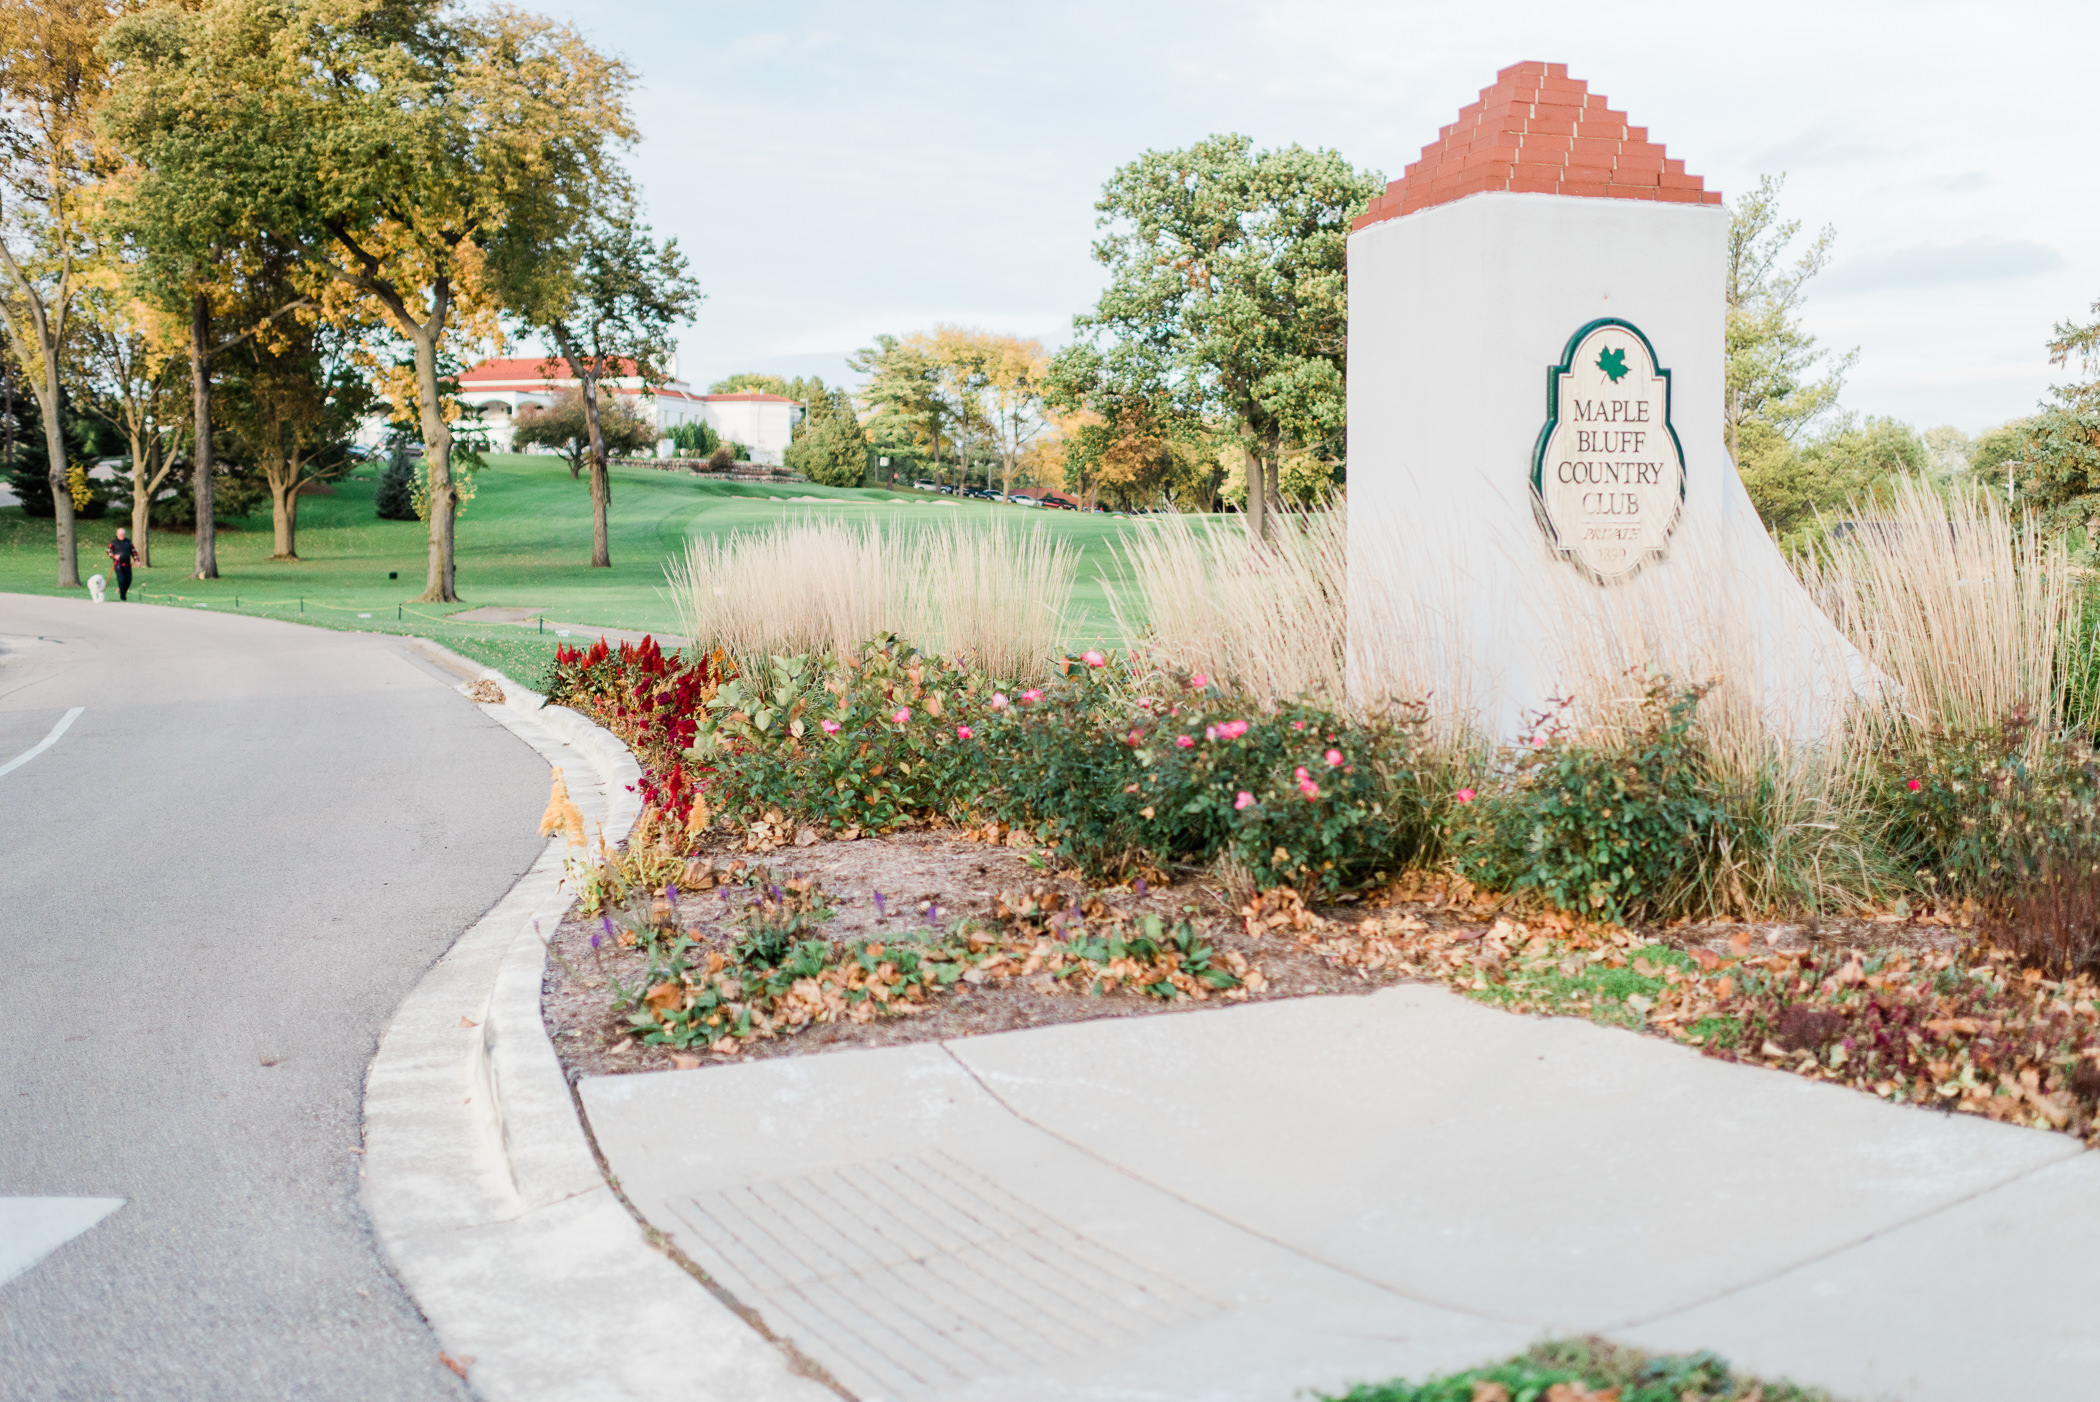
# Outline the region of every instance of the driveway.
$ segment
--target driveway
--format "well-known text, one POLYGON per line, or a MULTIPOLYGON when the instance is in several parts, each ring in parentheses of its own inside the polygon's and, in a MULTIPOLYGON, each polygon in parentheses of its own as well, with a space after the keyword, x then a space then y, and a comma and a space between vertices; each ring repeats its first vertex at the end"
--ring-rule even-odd
POLYGON ((424 971, 541 853, 533 822, 547 790, 546 763, 465 699, 405 641, 161 607, 0 594, 0 768, 30 754, 76 709, 55 741, 0 775, 7 850, 0 860, 0 1393, 31 1398, 460 1398, 466 1391, 440 1361, 438 1342, 386 1267, 356 1201, 362 1080, 389 1016, 424 971))

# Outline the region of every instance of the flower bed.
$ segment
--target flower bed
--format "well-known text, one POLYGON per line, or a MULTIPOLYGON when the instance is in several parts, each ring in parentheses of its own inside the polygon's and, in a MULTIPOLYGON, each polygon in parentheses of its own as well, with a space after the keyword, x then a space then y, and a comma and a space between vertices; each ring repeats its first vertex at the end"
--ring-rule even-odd
MULTIPOLYGON (((1333 990, 1301 970, 1317 964, 1361 985, 1428 979, 1516 1012, 1582 1016, 1906 1102, 2100 1139, 2100 988, 2088 972, 2058 979, 1921 904, 1781 943, 1661 918, 1727 836, 1691 731, 1697 693, 1659 687, 1615 750, 1550 733, 1498 773, 1460 787, 1464 768, 1426 755, 1413 714, 1353 722, 1302 704, 1260 713, 1200 676, 1148 673, 1094 652, 1072 658, 1054 683, 1023 690, 885 638, 844 659, 771 658, 762 674, 739 674, 719 652, 689 664, 648 644, 563 653, 549 692, 611 727, 641 756, 648 811, 625 851, 578 858, 576 887, 626 960, 597 986, 623 1020, 611 1033, 665 1053, 729 1055, 815 1027, 862 1027, 988 996, 1163 1006, 1333 990), (833 904, 783 871, 736 863, 735 856, 931 828, 1000 844, 1057 882, 1013 881, 966 913, 934 899, 908 930, 832 934, 833 904), (727 921, 703 930, 680 906, 726 882, 739 894, 727 921), (1205 880, 1202 899, 1145 900, 1205 880), (1461 871, 1516 893, 1487 897, 1461 871)), ((1979 784, 2005 832, 2031 833, 2089 806, 2091 764, 2026 762, 2011 730, 1888 760, 1908 843, 1940 855, 1948 878, 1983 849, 1956 797, 1979 784)))

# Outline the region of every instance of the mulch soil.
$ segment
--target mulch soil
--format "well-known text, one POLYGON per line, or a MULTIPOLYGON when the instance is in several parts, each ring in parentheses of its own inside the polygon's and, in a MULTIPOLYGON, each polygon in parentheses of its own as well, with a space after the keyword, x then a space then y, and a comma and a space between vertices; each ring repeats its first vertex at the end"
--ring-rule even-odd
MULTIPOLYGON (((1489 933, 1530 932, 1521 913, 1449 881, 1412 882, 1363 901, 1307 909, 1289 900, 1236 898, 1198 874, 1166 884, 1094 888, 1072 874, 1051 874, 1034 853, 946 827, 793 847, 715 836, 700 847, 700 859, 763 865, 775 880, 814 879, 835 911, 822 932, 835 941, 924 939, 933 928, 994 919, 1003 896, 1054 891, 1092 920, 1153 914, 1169 922, 1187 917, 1218 950, 1237 952, 1260 971, 1262 986, 1207 998, 1166 1001, 1127 989, 1096 996, 1041 991, 1020 979, 954 985, 909 1014, 815 1023, 790 1034, 744 1042, 729 1056, 642 1044, 615 1007, 617 989, 636 990, 649 972, 642 952, 608 938, 600 919, 572 912, 556 933, 543 989, 549 1031, 571 1078, 923 1042, 1097 1018, 1178 1014, 1247 1001, 1362 993, 1404 982, 1455 982, 1413 958, 1365 956, 1358 930, 1403 931, 1414 944, 1479 950, 1489 933)), ((1632 943, 1753 957, 1830 948, 1927 953, 1959 948, 1967 932, 1930 916, 1886 915, 1802 923, 1705 922, 1632 932, 1632 943)), ((675 917, 696 941, 726 951, 737 935, 733 916, 754 897, 744 885, 680 893, 675 917)), ((1547 915, 1539 929, 1557 935, 1571 924, 1547 915)))

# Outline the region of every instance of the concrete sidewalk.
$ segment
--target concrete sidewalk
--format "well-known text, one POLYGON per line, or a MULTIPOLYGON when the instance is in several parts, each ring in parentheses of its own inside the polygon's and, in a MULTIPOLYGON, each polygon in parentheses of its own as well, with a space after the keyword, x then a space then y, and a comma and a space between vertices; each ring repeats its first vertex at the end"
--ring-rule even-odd
POLYGON ((1927 1402, 2082 1394, 2100 1359, 2100 1165, 2070 1138, 1908 1108, 1580 1022, 1514 1017, 1421 986, 1189 1014, 1081 1023, 944 1043, 582 1081, 580 1096, 609 1167, 639 1210, 717 1281, 864 1399, 1267 1399, 1486 1362, 1550 1333, 1593 1331, 1668 1351, 1714 1348, 1747 1369, 1826 1387, 1842 1396, 1927 1402))

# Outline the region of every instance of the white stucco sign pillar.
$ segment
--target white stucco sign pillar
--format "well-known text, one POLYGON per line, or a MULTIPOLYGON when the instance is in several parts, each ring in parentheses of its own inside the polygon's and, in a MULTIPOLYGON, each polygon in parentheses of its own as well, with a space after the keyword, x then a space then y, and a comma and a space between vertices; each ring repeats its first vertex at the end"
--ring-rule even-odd
POLYGON ((1726 453, 1722 422, 1726 213, 1718 195, 1561 66, 1534 62, 1505 69, 1358 222, 1350 238, 1349 481, 1352 669, 1362 688, 1469 710, 1494 732, 1511 736, 1558 697, 1583 700, 1637 666, 1692 680, 1720 674, 1813 725, 1819 699, 1851 684, 1849 650, 1799 587, 1758 520, 1726 453))

